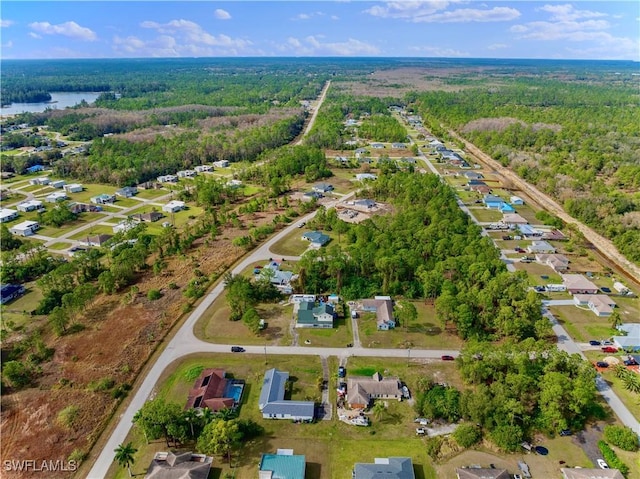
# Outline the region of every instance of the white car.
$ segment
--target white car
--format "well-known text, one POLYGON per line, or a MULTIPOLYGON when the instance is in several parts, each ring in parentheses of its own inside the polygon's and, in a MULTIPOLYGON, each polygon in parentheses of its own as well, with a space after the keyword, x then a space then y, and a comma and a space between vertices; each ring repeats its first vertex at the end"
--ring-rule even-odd
POLYGON ((609 467, 607 463, 602 459, 597 459, 597 462, 598 466, 602 469, 609 469, 609 467))
POLYGON ((426 433, 425 429, 423 428, 416 428, 416 434, 419 435, 425 435, 426 433))
POLYGON ((302 221, 303 222, 299 222, 297 226, 299 228, 303 228, 306 224, 306 222, 302 221))
POLYGON ((514 474, 513 479, 522 479, 522 476, 518 474, 514 474))

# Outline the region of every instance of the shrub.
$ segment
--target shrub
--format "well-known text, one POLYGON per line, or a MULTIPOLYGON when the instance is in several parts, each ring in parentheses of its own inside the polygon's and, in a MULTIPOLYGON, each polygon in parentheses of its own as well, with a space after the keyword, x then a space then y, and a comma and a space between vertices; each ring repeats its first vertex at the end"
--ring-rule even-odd
POLYGON ((443 442, 442 436, 436 436, 431 438, 426 441, 426 451, 429 456, 434 460, 438 458, 443 442))
POLYGON ((462 424, 454 431, 453 436, 456 441, 460 446, 464 448, 468 448, 472 446, 480 441, 482 437, 482 432, 480 428, 475 425, 471 424, 462 424))
POLYGON ((604 436, 606 441, 619 448, 626 451, 636 451, 638 448, 638 437, 631 428, 614 425, 607 425, 604 429, 604 436))
POLYGON ((87 389, 92 392, 107 391, 111 389, 115 385, 115 381, 110 377, 106 377, 96 381, 92 381, 87 385, 87 389))
POLYGON ((73 452, 68 456, 67 460, 71 462, 72 461, 78 464, 85 460, 88 455, 84 450, 77 448, 73 450, 73 452))
POLYGON ((64 409, 59 412, 57 418, 57 422, 62 426, 69 429, 73 428, 76 423, 78 419, 79 413, 79 407, 71 405, 64 409))
POLYGON ((199 365, 189 368, 184 374, 184 379, 189 382, 191 382, 198 378, 204 369, 204 366, 200 365, 199 365))
POLYGON ((7 361, 2 367, 2 372, 5 379, 13 388, 20 388, 29 385, 32 380, 32 371, 21 362, 15 361, 7 361))
POLYGON ((147 296, 147 297, 150 301, 154 301, 159 299, 162 297, 162 293, 158 290, 156 289, 152 289, 148 291, 147 296))
POLYGON ((628 466, 621 461, 618 457, 614 450, 604 441, 598 441, 598 446, 603 456, 605 461, 609 466, 611 468, 618 469, 625 476, 628 474, 629 470, 628 466))
POLYGON ((523 433, 520 427, 512 425, 503 425, 498 427, 491 432, 491 439, 497 446, 506 451, 511 452, 516 451, 522 441, 523 433))

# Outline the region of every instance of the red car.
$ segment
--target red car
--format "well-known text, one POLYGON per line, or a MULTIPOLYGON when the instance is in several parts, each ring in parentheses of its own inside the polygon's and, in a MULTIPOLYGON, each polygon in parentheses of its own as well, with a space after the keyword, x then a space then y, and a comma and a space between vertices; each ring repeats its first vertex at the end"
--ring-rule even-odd
POLYGON ((441 360, 446 361, 452 361, 456 359, 453 356, 449 355, 443 355, 442 357, 441 355, 441 360))
POLYGON ((606 346, 601 348, 602 352, 609 353, 614 353, 618 352, 618 349, 615 347, 610 346, 606 346))

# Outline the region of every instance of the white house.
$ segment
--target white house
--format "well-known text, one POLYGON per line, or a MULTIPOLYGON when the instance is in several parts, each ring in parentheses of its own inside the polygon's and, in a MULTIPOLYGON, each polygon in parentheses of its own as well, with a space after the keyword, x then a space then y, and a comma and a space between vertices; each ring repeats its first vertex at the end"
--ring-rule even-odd
POLYGON ((18 210, 24 212, 28 212, 42 209, 43 207, 43 202, 39 200, 28 200, 17 205, 18 210))
POLYGON ((177 200, 173 200, 168 203, 162 207, 162 211, 169 213, 175 213, 185 209, 185 202, 177 200))
POLYGON ((116 196, 112 194, 108 194, 104 193, 90 198, 91 203, 96 204, 110 204, 115 202, 116 200, 116 196))
POLYGON ((38 222, 34 221, 25 221, 10 228, 10 232, 15 235, 20 236, 29 236, 34 234, 40 227, 38 222))
POLYGON ((137 225, 137 223, 131 220, 127 219, 121 221, 112 228, 113 232, 116 233, 123 232, 123 233, 132 229, 137 225))
POLYGON ((63 192, 53 192, 45 197, 45 201, 49 203, 54 203, 68 199, 67 193, 63 192))
POLYGON ((595 314, 599 317, 607 317, 613 315, 613 309, 617 304, 609 296, 601 294, 574 294, 574 302, 578 305, 585 305, 595 314))
POLYGON ((196 172, 209 172, 213 171, 213 166, 209 165, 199 165, 194 168, 196 172))
MULTIPOLYGON (((11 221, 17 218, 18 218, 18 212, 15 210, 4 208, 0 208, 0 223, 3 223, 11 221)), ((20 205, 19 204, 18 209, 20 209, 20 205)))
POLYGON ((160 183, 177 183, 178 179, 178 177, 174 175, 165 175, 157 177, 157 181, 160 183))
POLYGON ((534 254, 541 253, 555 253, 556 249, 552 245, 545 241, 533 241, 531 245, 527 246, 527 251, 534 254))
POLYGON ((49 185, 54 188, 63 188, 66 183, 66 181, 62 180, 57 180, 50 182, 49 185))
POLYGON ((617 329, 627 335, 615 336, 612 338, 615 346, 626 351, 636 351, 640 350, 640 323, 626 323, 619 326, 617 329))
POLYGON ((29 182, 30 185, 47 185, 51 183, 50 179, 47 177, 40 177, 38 178, 30 179, 29 182))
POLYGON ((513 205, 524 205, 524 200, 518 196, 511 196, 510 199, 510 203, 513 205))
POLYGON ((227 160, 221 160, 213 162, 213 166, 216 167, 221 168, 228 167, 229 165, 229 161, 227 160))
POLYGON ((74 184, 63 185, 63 189, 68 193, 78 193, 83 191, 83 187, 82 185, 77 183, 72 183, 74 184))
POLYGON ((377 175, 369 173, 360 173, 356 174, 356 180, 360 181, 369 180, 377 180, 377 175))
POLYGON ((197 172, 194 170, 181 170, 176 173, 176 175, 180 178, 192 178, 196 176, 197 176, 197 172))

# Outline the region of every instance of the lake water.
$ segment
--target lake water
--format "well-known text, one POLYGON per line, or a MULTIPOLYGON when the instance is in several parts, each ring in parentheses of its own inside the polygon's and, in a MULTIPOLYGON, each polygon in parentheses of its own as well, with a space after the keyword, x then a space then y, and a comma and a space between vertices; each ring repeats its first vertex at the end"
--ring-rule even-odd
POLYGON ((1 108, 1 115, 12 115, 27 112, 35 113, 44 111, 48 108, 57 109, 63 109, 74 106, 80 103, 84 100, 88 103, 93 103, 99 96, 101 92, 51 92, 52 102, 28 103, 14 103, 9 106, 1 108))

